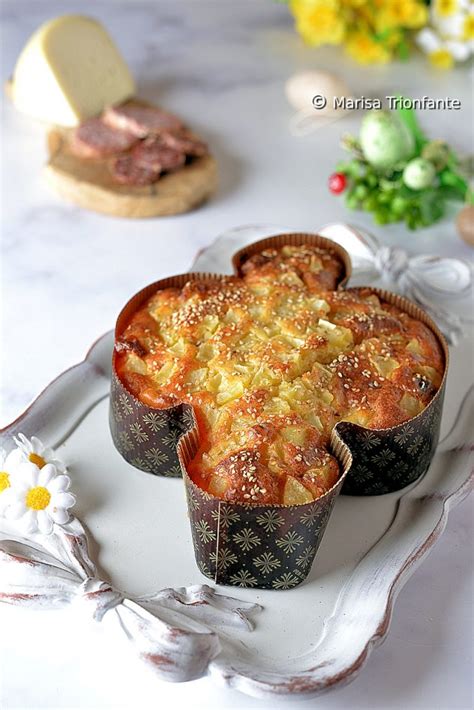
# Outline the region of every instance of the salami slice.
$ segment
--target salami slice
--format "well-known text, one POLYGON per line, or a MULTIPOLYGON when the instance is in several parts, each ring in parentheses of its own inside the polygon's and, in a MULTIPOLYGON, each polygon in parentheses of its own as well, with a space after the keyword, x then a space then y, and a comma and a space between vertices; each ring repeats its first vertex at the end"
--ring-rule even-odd
POLYGON ((191 157, 202 157, 208 153, 208 148, 205 142, 202 141, 193 136, 193 134, 184 129, 180 131, 168 131, 162 134, 162 139, 169 147, 182 152, 191 157))
POLYGON ((158 134, 165 130, 169 130, 178 131, 184 127, 179 117, 155 107, 147 106, 130 101, 123 104, 106 109, 103 115, 104 122, 110 127, 131 132, 139 138, 143 138, 151 134, 158 134))
POLYGON ((185 153, 168 146, 159 138, 154 137, 146 139, 134 147, 132 155, 137 164, 144 168, 160 171, 173 171, 183 166, 185 162, 185 153))
POLYGON ((115 181, 121 184, 135 186, 142 186, 149 185, 157 181, 160 176, 160 169, 153 169, 149 167, 145 167, 137 163, 132 154, 126 154, 117 158, 111 165, 111 172, 115 181))
POLYGON ((77 127, 73 134, 70 146, 73 153, 77 156, 83 158, 101 158, 110 156, 130 149, 139 139, 130 132, 113 129, 107 125, 99 118, 91 118, 77 127))

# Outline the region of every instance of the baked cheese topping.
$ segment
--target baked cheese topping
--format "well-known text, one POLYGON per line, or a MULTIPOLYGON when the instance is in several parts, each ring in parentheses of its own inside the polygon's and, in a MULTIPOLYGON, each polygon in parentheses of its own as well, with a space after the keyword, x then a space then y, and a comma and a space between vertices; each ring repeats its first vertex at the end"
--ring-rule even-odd
POLYGON ((257 504, 303 504, 321 496, 335 484, 340 473, 339 465, 328 449, 332 427, 341 420, 351 421, 369 428, 385 428, 404 422, 422 411, 440 386, 444 365, 440 344, 427 326, 379 299, 371 290, 334 292, 343 267, 335 255, 316 247, 285 247, 253 256, 242 268, 242 278, 224 277, 208 281, 189 281, 184 287, 159 290, 133 317, 116 345, 118 373, 125 385, 142 403, 161 409, 184 401, 194 406, 200 432, 200 448, 187 470, 196 484, 221 499, 257 504))

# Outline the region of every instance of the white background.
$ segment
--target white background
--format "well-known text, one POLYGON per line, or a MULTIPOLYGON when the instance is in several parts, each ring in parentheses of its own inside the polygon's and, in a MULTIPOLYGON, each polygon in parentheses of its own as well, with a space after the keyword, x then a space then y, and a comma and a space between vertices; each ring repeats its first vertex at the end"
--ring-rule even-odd
MULTIPOLYGON (((291 111, 284 98, 283 81, 296 70, 319 67, 341 74, 356 96, 396 94, 459 98, 464 106, 460 112, 423 112, 420 120, 433 137, 448 138, 459 151, 472 152, 472 84, 466 68, 443 74, 429 68, 424 59, 384 67, 358 68, 337 51, 306 49, 292 31, 287 9, 268 0, 132 2, 42 2, 31 0, 2 1, 2 81, 8 79, 23 43, 40 22, 57 14, 75 11, 93 15, 105 22, 138 79, 139 94, 177 111, 208 139, 219 162, 221 178, 219 193, 206 205, 189 215, 146 221, 118 220, 86 212, 59 200, 41 181, 41 167, 45 160, 45 127, 20 115, 4 100, 2 146, 2 342, 1 423, 6 424, 60 371, 80 360, 95 338, 111 327, 124 301, 146 283, 187 269, 196 251, 221 232, 239 224, 266 222, 291 225, 296 229, 314 229, 326 222, 348 220, 370 228, 389 245, 398 244, 413 251, 458 255, 472 260, 472 251, 459 240, 451 220, 445 220, 427 230, 408 235, 400 225, 374 229, 369 216, 347 212, 340 200, 327 194, 326 179, 342 153, 337 143, 342 132, 356 132, 362 115, 356 113, 303 139, 290 136, 288 128, 291 111)), ((279 701, 280 707, 357 708, 471 708, 473 703, 471 674, 473 617, 472 505, 465 501, 451 515, 446 532, 437 547, 399 595, 388 640, 372 655, 364 672, 349 686, 313 701, 279 701)), ((100 627, 74 621, 71 614, 36 613, 0 606, 0 707, 5 708, 170 708, 268 708, 276 705, 215 687, 208 679, 178 686, 162 683, 135 661, 124 647, 107 647, 100 627)))

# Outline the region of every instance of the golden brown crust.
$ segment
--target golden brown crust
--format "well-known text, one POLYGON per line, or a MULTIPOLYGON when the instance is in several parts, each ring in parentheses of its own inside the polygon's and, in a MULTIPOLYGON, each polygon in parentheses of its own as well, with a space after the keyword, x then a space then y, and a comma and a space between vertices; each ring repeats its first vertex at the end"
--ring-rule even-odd
POLYGON ((337 255, 330 250, 314 246, 285 246, 279 249, 267 249, 248 258, 241 267, 241 272, 248 282, 277 279, 281 282, 287 276, 290 281, 296 277, 311 291, 317 292, 334 290, 338 283, 343 272, 343 265, 337 255))
POLYGON ((285 247, 253 256, 242 268, 242 278, 230 277, 207 281, 190 281, 181 288, 160 289, 133 317, 118 341, 116 366, 125 385, 148 406, 163 408, 182 401, 193 404, 200 432, 201 447, 187 469, 197 485, 224 499, 259 504, 278 503, 295 504, 308 502, 330 489, 340 475, 337 461, 328 451, 330 434, 337 421, 348 420, 370 428, 386 428, 406 421, 424 409, 440 385, 444 368, 443 354, 435 335, 423 324, 393 306, 383 302, 370 289, 334 292, 343 267, 335 255, 316 247, 285 247))

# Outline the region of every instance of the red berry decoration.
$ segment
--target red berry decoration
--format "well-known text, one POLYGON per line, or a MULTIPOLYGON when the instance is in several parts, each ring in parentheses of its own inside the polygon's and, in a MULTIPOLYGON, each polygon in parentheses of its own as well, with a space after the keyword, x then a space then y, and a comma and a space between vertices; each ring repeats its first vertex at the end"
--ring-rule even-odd
POLYGON ((339 194, 343 192, 346 187, 347 183, 346 176, 342 173, 334 173, 330 175, 328 180, 328 184, 330 191, 334 194, 339 194))

